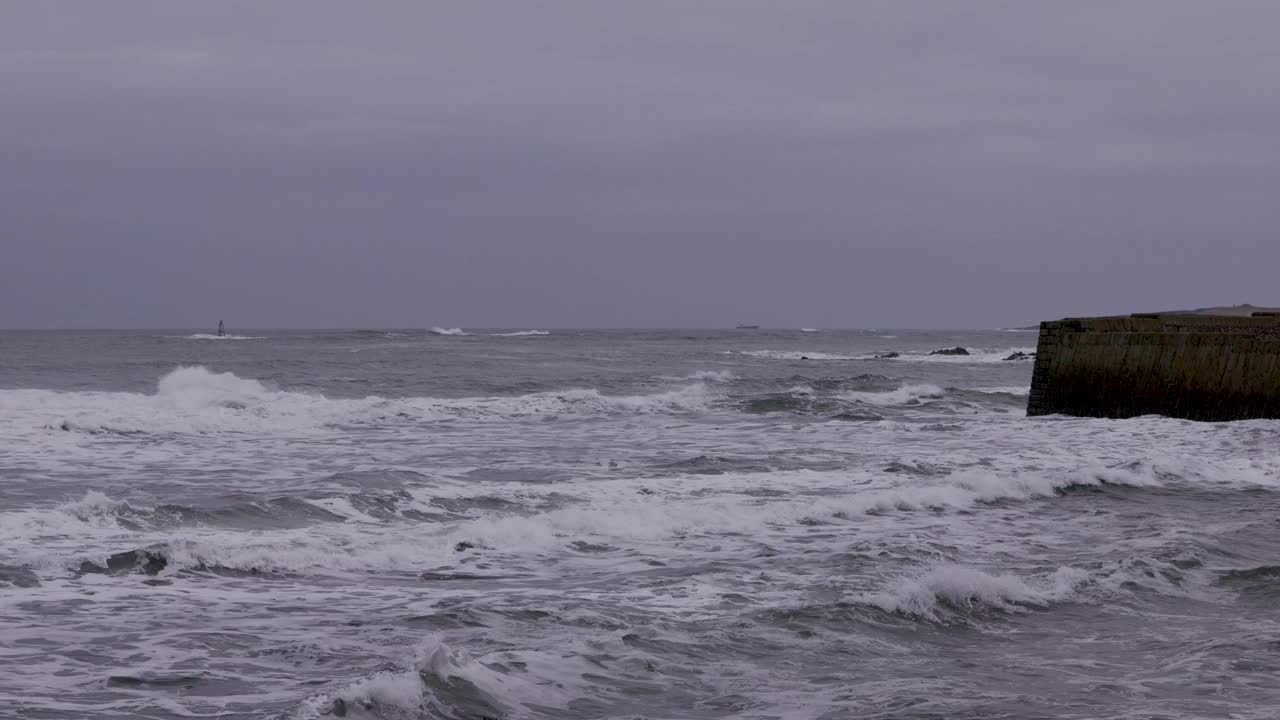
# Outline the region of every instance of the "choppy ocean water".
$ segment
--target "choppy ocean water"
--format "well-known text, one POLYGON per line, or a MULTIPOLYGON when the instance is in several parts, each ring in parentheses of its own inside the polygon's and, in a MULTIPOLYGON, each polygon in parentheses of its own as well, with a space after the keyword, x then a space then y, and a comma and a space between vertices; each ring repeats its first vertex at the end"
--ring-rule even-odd
POLYGON ((870 331, 261 331, 221 340, 192 332, 0 333, 0 718, 815 718, 1280 718, 1280 422, 1197 423, 1152 417, 1123 420, 1024 417, 1031 364, 1002 358, 1035 345, 1035 333, 870 331), (926 352, 960 345, 973 355, 941 358, 926 352))

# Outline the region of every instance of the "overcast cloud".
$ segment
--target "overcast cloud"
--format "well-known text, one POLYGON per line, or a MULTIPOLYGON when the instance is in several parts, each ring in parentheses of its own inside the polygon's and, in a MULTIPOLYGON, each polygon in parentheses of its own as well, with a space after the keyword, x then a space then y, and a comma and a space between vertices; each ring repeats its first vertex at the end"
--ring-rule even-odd
POLYGON ((258 326, 633 326, 996 327, 1058 317, 1244 302, 1280 305, 1280 42, 1280 4, 1271 0, 878 1, 386 2, 10 2, 0 12, 0 326, 21 327, 258 326))

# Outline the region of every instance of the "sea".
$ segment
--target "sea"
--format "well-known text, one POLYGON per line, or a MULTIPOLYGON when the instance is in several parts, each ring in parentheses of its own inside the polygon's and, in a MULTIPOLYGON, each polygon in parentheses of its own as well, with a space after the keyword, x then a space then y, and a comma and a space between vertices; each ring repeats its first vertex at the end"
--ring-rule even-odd
POLYGON ((431 329, 238 331, 221 339, 207 331, 0 332, 0 717, 30 720, 211 718, 216 720, 629 719, 1267 719, 1280 718, 1280 421, 1201 423, 1150 416, 1123 420, 1025 416, 1032 362, 1006 357, 1036 349, 1034 331, 931 331, 879 329, 600 330, 435 328, 431 329), (960 346, 968 355, 929 354, 960 346))

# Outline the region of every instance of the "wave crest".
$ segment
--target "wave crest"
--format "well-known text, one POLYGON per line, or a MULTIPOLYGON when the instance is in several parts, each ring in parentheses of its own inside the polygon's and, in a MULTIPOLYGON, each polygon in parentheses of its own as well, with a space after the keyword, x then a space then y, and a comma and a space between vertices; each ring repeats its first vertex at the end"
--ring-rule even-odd
POLYGON ((940 620, 948 609, 966 612, 989 610, 1011 611, 1027 607, 1044 607, 1070 598, 1089 578, 1088 572, 1064 566, 1045 578, 1024 578, 1010 574, 994 574, 961 565, 943 565, 918 576, 899 581, 887 590, 862 596, 861 601, 886 611, 935 621, 940 620))

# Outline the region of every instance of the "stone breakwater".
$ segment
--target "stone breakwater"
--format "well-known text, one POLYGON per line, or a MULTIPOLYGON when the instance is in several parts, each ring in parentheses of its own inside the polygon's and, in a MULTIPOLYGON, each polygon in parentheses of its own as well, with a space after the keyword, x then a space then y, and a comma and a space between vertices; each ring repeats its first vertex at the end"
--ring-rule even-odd
POLYGON ((1153 414, 1204 421, 1223 421, 1254 418, 1280 418, 1280 313, 1268 312, 1242 317, 1184 314, 1137 314, 1125 317, 1074 318, 1042 323, 1028 404, 1028 416, 1063 414, 1076 416, 1122 418, 1153 414))

